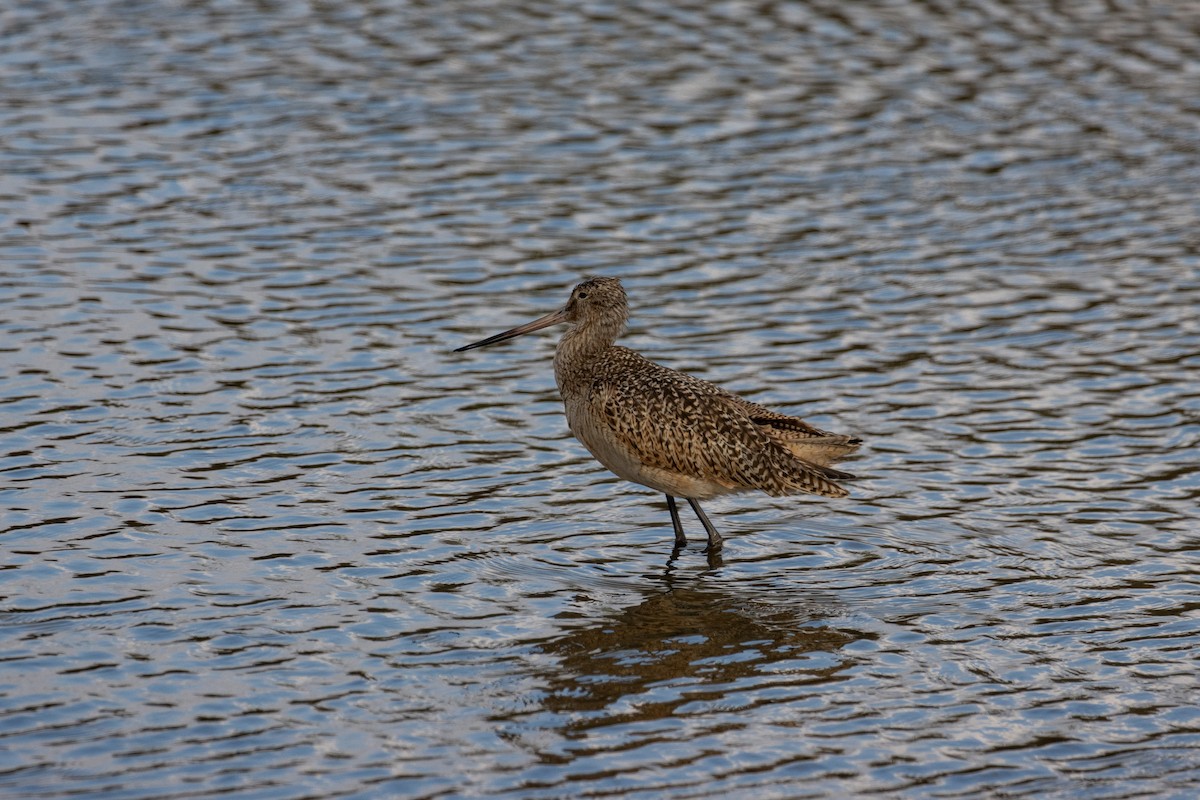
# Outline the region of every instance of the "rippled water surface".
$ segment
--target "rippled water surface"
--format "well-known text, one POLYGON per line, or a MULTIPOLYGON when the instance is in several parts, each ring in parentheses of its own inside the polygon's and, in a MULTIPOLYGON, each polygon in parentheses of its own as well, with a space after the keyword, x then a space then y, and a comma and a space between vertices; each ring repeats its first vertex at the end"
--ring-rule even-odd
POLYGON ((1200 476, 1200 9, 1191 2, 660 2, 15 2, 0 8, 0 789, 4 798, 577 798, 1194 798, 1200 791, 1200 476), (625 343, 656 359, 869 443, 848 467, 863 476, 850 499, 735 497, 706 504, 728 544, 709 560, 695 543, 673 559, 664 499, 609 475, 568 435, 551 374, 552 333, 458 355, 452 348, 555 309, 582 274, 620 276, 634 313, 625 343))

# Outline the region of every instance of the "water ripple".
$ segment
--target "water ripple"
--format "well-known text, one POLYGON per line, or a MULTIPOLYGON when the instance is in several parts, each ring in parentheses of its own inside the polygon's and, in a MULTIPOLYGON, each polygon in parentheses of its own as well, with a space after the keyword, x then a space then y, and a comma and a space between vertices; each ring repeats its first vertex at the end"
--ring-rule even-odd
POLYGON ((12 3, 1 12, 0 314, 0 794, 11 798, 328 797, 949 797, 1192 798, 1200 789, 1194 655, 1200 643, 1195 448, 1200 439, 1200 262, 1197 258, 1200 20, 1187 4, 779 4, 487 2, 326 4, 309 8, 100 1, 12 3), (729 498, 708 508, 729 541, 721 557, 672 550, 663 500, 601 471, 567 432, 550 370, 550 335, 461 356, 452 347, 555 309, 584 274, 619 275, 634 308, 627 343, 655 359, 867 440, 851 500, 729 498))

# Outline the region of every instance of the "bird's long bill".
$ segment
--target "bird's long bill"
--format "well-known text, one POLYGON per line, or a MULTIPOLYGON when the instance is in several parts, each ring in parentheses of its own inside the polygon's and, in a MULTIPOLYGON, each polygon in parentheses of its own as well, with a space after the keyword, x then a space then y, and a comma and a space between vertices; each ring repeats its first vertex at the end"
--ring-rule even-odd
POLYGON ((530 322, 465 346, 458 348, 453 352, 461 352, 498 343, 528 333, 561 323, 566 321, 566 309, 564 308, 530 322))

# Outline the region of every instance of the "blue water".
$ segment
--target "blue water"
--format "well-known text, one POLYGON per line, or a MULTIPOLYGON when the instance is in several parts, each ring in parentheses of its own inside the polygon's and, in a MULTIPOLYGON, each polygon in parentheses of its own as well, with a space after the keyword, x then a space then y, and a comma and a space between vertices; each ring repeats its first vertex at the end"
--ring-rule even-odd
POLYGON ((1200 186, 1200 16, 1187 4, 981 4, 439 3, 243 4, 10 2, 0 17, 0 797, 13 798, 851 798, 1193 798, 1200 790, 1199 575, 1200 186), (451 349, 557 308, 583 274, 620 276, 632 297, 628 346, 756 400, 865 439, 850 500, 742 496, 705 504, 728 543, 718 559, 693 546, 675 556, 663 498, 605 473, 568 434, 551 373, 552 332, 461 355, 451 349))

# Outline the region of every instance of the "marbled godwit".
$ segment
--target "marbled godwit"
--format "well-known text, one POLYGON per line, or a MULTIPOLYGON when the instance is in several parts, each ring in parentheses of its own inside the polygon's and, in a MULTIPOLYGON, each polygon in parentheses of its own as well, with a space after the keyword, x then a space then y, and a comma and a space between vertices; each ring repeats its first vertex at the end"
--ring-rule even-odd
POLYGON ((855 477, 828 466, 835 460, 853 453, 862 441, 858 438, 826 432, 803 421, 745 400, 709 382, 661 366, 624 347, 613 345, 628 321, 627 296, 618 279, 593 277, 575 286, 565 307, 531 322, 457 349, 456 353, 492 344, 560 323, 571 325, 558 342, 554 362, 555 374, 570 430, 595 458, 615 474, 665 494, 678 548, 687 543, 674 498, 685 497, 706 530, 710 553, 721 549, 722 538, 697 502, 724 494, 760 490, 774 496, 803 493, 842 498, 849 493, 835 482, 855 477))

